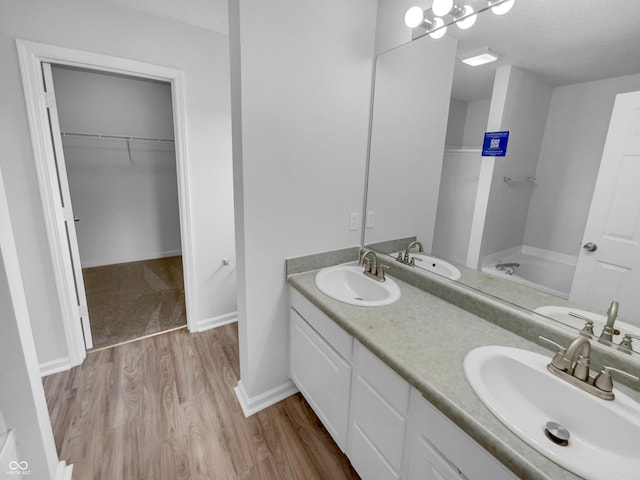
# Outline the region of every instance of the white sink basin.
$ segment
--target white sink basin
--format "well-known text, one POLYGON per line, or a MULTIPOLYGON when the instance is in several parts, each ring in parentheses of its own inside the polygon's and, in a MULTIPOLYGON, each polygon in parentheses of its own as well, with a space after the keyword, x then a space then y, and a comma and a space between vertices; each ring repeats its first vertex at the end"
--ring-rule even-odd
POLYGON ((332 267, 326 268, 318 272, 315 278, 316 285, 320 291, 336 300, 350 304, 364 306, 379 306, 391 304, 400 298, 400 290, 396 282, 387 276, 385 282, 379 282, 368 277, 363 274, 364 267, 349 265, 339 265, 332 267))
POLYGON ((468 354, 464 361, 464 371, 473 388, 484 403, 500 421, 530 446, 561 466, 588 480, 616 479, 623 480, 637 480, 640 475, 640 405, 626 395, 614 388, 616 398, 612 401, 602 400, 570 384, 547 371, 546 366, 551 358, 521 349, 498 346, 476 348, 468 354), (564 446, 557 445, 545 436, 545 426, 548 421, 558 422, 570 432, 569 444, 564 446))
POLYGON ((432 272, 453 280, 458 280, 461 276, 460 270, 453 265, 441 259, 427 255, 416 253, 411 253, 410 256, 416 259, 415 265, 419 267, 432 272))

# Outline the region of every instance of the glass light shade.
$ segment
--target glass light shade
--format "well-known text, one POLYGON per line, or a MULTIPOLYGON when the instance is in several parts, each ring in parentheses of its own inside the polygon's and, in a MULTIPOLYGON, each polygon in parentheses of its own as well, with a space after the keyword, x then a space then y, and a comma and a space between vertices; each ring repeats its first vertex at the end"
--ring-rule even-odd
POLYGON ((460 29, 464 30, 469 28, 473 26, 477 19, 477 14, 473 14, 474 10, 471 6, 464 6, 464 12, 462 16, 468 17, 464 19, 456 22, 456 24, 460 29))
POLYGON ((433 0, 432 9, 434 16, 441 17, 448 14, 451 10, 453 8, 454 0, 433 0))
POLYGON ((422 8, 417 6, 412 6, 414 7, 409 8, 406 13, 404 18, 406 26, 410 28, 415 28, 422 24, 424 20, 424 12, 422 8))
MULTIPOLYGON (((514 4, 515 0, 509 0, 505 2, 495 6, 492 6, 491 9, 492 12, 497 15, 501 15, 505 14, 511 10, 514 4)), ((490 2, 490 4, 494 3, 496 2, 490 2)))
POLYGON ((447 28, 448 27, 444 26, 444 21, 440 18, 435 18, 434 21, 434 25, 432 29, 433 30, 439 28, 441 28, 433 33, 430 33, 429 36, 434 39, 438 39, 443 37, 446 33, 447 28))

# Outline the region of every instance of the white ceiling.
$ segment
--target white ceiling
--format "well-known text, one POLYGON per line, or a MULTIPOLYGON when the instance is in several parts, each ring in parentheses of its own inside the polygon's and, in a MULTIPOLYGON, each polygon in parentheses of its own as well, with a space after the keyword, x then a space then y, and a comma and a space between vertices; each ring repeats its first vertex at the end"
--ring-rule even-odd
MULTIPOLYGON (((640 0, 516 0, 513 9, 504 16, 496 16, 489 12, 482 13, 471 29, 463 31, 454 26, 449 27, 448 34, 458 38, 458 52, 465 52, 487 45, 506 54, 500 61, 480 67, 470 67, 456 61, 452 97, 470 101, 490 98, 495 68, 505 65, 513 65, 533 73, 552 87, 640 73, 640 0)), ((101 0, 226 34, 228 30, 227 0, 101 0)), ((477 8, 488 5, 486 0, 461 0, 477 8)), ((425 8, 430 7, 432 0, 415 0, 415 4, 425 8)))
MULTIPOLYGON (((466 52, 482 46, 489 46, 506 54, 500 61, 480 67, 469 67, 457 60, 454 76, 453 97, 469 101, 490 98, 495 68, 505 65, 513 65, 530 72, 553 87, 640 73, 640 0, 516 0, 513 10, 503 16, 497 16, 488 11, 478 16, 477 22, 471 29, 463 31, 454 26, 449 27, 449 34, 459 39, 458 52, 466 52)), ((473 5, 486 5, 486 1, 470 0, 473 5)))
POLYGON ((228 15, 227 0, 99 0, 106 2, 141 11, 169 19, 178 21, 224 34, 228 34, 228 15))

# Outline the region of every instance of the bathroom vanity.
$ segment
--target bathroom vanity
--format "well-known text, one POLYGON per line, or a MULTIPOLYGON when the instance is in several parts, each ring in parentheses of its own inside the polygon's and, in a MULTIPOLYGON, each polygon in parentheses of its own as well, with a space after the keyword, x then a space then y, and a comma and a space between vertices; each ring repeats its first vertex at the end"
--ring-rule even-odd
MULTIPOLYGON (((448 285, 444 279, 426 279, 436 284, 436 295, 423 285, 419 288, 404 280, 413 274, 408 267, 391 264, 389 273, 401 288, 401 298, 393 304, 377 307, 361 307, 337 301, 323 294, 315 285, 316 270, 289 275, 291 311, 291 378, 361 477, 365 479, 428 479, 509 480, 518 479, 575 480, 581 478, 556 464, 521 440, 500 422, 484 405, 469 384, 463 369, 464 358, 472 349, 487 345, 506 345, 540 353, 550 357, 554 354, 536 342, 539 324, 523 325, 511 331, 500 326, 505 320, 488 321, 485 317, 495 310, 497 318, 505 315, 499 309, 513 310, 512 319, 519 315, 515 308, 488 297, 485 304, 476 297, 478 315, 441 298, 455 299, 460 286, 448 285)), ((552 336, 561 343, 573 335, 549 324, 539 333, 552 336)), ((640 397, 636 391, 622 386, 637 401, 640 397)))

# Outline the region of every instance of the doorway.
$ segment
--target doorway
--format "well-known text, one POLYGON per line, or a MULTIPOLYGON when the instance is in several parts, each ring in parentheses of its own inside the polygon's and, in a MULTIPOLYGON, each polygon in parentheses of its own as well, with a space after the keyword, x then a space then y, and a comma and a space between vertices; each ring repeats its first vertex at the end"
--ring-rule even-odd
POLYGON ((60 130, 52 135, 53 125, 50 121, 51 108, 55 108, 55 98, 46 88, 43 67, 44 63, 74 67, 166 82, 170 82, 172 103, 180 221, 180 229, 187 327, 192 331, 197 330, 195 307, 193 244, 190 209, 186 144, 184 74, 180 70, 142 62, 22 40, 16 40, 22 76, 39 187, 56 288, 61 310, 62 323, 68 351, 67 357, 46 368, 46 375, 80 365, 86 356, 86 303, 82 305, 80 291, 84 286, 83 282, 76 281, 80 260, 74 257, 71 246, 76 236, 68 234, 75 228, 74 216, 71 208, 60 201, 60 182, 57 174, 66 175, 65 168, 57 170, 56 149, 62 150, 60 130))
POLYGON ((51 77, 61 138, 63 163, 66 172, 81 267, 77 281, 82 281, 87 301, 88 326, 85 330, 85 345, 89 348, 103 348, 186 325, 178 200, 176 161, 174 143, 171 85, 167 82, 62 65, 51 65, 51 77))

